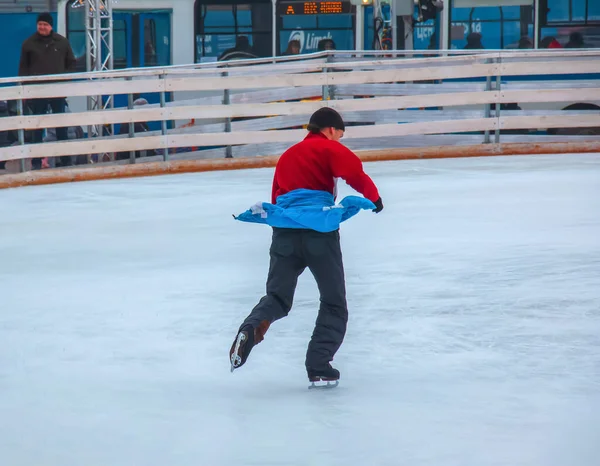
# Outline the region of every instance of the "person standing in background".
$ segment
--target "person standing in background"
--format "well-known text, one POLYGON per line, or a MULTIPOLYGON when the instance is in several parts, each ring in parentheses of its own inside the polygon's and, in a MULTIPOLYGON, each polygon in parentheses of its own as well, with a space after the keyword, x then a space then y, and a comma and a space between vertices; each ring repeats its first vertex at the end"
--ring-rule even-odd
MULTIPOLYGON (((37 31, 23 42, 22 46, 18 76, 30 76, 63 74, 74 71, 76 62, 72 49, 68 40, 53 30, 53 17, 48 13, 41 13, 37 19, 37 31)), ((47 98, 33 99, 28 102, 32 114, 37 115, 47 114, 49 106, 53 114, 65 112, 66 102, 66 97, 58 97, 54 98, 47 98)), ((68 140, 68 127, 56 128, 57 141, 68 140)), ((71 157, 62 155, 57 162, 57 166, 67 166, 71 164, 71 157)), ((34 130, 33 143, 42 142, 42 130, 34 130)), ((32 159, 32 169, 41 169, 41 159, 32 159)))

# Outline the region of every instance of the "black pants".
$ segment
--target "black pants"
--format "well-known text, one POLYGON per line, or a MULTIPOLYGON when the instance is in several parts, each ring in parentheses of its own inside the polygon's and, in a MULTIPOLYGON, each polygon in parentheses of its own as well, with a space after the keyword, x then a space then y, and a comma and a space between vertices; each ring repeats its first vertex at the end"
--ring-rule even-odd
POLYGON ((346 332, 348 317, 346 298, 344 273, 339 232, 320 233, 313 230, 273 228, 273 234, 270 252, 270 265, 266 287, 266 294, 254 308, 242 325, 251 325, 256 328, 262 321, 266 320, 271 323, 288 315, 291 309, 298 278, 307 266, 316 280, 320 294, 320 306, 316 323, 306 354, 306 368, 320 369, 331 361, 342 343, 346 332))
MULTIPOLYGON (((42 115, 48 113, 48 108, 49 106, 53 114, 64 113, 66 106, 66 98, 42 98, 40 99, 35 99, 29 102, 30 107, 33 115, 42 115)), ((68 127, 60 127, 56 129, 56 136, 58 141, 68 140, 68 127)), ((43 130, 40 129, 33 132, 33 143, 38 143, 42 142, 43 136, 43 130)), ((59 159, 59 165, 63 166, 67 166, 71 164, 71 160, 70 156, 61 156, 59 159)), ((41 158, 37 158, 32 160, 32 167, 37 169, 41 168, 41 158)))

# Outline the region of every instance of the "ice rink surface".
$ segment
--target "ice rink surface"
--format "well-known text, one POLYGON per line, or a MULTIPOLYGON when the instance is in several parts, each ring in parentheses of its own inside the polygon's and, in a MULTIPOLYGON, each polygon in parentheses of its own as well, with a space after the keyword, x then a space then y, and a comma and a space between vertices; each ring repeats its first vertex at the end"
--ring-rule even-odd
MULTIPOLYGON (((343 373, 337 390, 309 392, 303 362, 318 307, 318 291, 308 270, 301 278, 291 316, 274 324, 243 368, 229 374, 228 351, 239 324, 263 294, 268 262, 270 227, 233 221, 232 217, 256 202, 269 200, 272 169, 220 172, 0 190, 0 465, 5 466, 239 466, 243 465, 530 466, 599 466, 600 458, 600 155, 561 155, 371 163, 364 166, 379 187, 386 209, 379 215, 364 211, 341 226, 351 321, 346 339, 333 364, 343 373)), ((342 182, 341 196, 354 193, 342 182)))

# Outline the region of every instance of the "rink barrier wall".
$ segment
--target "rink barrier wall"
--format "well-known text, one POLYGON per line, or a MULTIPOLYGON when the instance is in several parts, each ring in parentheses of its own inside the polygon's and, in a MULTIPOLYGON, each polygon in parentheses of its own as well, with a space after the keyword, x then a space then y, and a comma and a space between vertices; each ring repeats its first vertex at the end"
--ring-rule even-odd
MULTIPOLYGON (((399 124, 383 124, 374 126, 352 127, 347 129, 344 139, 365 138, 375 138, 460 132, 487 131, 528 128, 533 124, 550 128, 563 128, 589 126, 600 126, 600 113, 593 115, 584 115, 484 118, 436 121, 435 126, 428 122, 420 122, 399 124)), ((158 148, 176 148, 192 146, 225 146, 229 144, 254 144, 270 142, 280 142, 293 143, 302 139, 306 134, 306 130, 282 130, 278 131, 241 131, 233 133, 185 134, 166 136, 148 136, 139 138, 102 140, 101 151, 125 151, 148 150, 158 148)), ((99 141, 83 139, 79 141, 53 142, 23 146, 12 146, 4 150, 3 160, 7 161, 25 158, 76 155, 88 152, 94 152, 100 149, 99 141)))
MULTIPOLYGON (((71 168, 59 170, 34 171, 0 177, 0 189, 85 181, 104 180, 200 172, 268 168, 274 168, 280 156, 261 156, 231 159, 184 160, 153 162, 130 165, 121 165, 90 168, 71 168)), ((372 162, 493 156, 600 153, 600 141, 572 143, 536 143, 492 144, 465 146, 445 146, 388 150, 365 151, 357 152, 363 162, 372 162)))
POLYGON ((590 140, 600 138, 600 110, 522 110, 515 110, 505 104, 533 104, 547 108, 548 102, 563 108, 573 102, 600 102, 600 50, 535 51, 435 51, 442 56, 411 58, 397 58, 411 53, 332 52, 282 59, 261 59, 209 64, 38 77, 0 78, 0 100, 18 101, 17 115, 0 118, 0 131, 18 131, 18 143, 0 149, 0 162, 8 162, 15 172, 13 161, 20 161, 18 169, 26 171, 29 159, 81 155, 95 163, 92 169, 99 170, 111 163, 117 151, 128 153, 131 165, 152 163, 135 157, 135 151, 155 151, 165 161, 180 158, 174 152, 191 150, 196 158, 223 156, 265 155, 276 154, 304 136, 303 126, 311 113, 322 107, 331 107, 341 112, 349 123, 344 139, 352 149, 395 150, 401 137, 423 137, 424 145, 436 135, 464 135, 466 140, 480 134, 480 142, 501 144, 501 136, 553 130, 567 134, 590 135, 590 140), (23 109, 27 99, 57 97, 99 99, 107 96, 109 103, 115 95, 128 95, 128 108, 95 110, 53 115, 25 115, 23 109), (25 130, 74 126, 87 127, 89 138, 39 144, 25 144, 25 130), (134 93, 160 93, 162 103, 135 107, 132 103, 134 93), (133 124, 139 122, 160 122, 161 130, 134 134, 133 124), (98 136, 114 124, 129 125, 129 133, 117 136, 98 136), (181 96, 170 103, 164 99, 167 94, 181 96), (522 82, 507 80, 516 76, 524 78, 522 82), (580 75, 576 81, 560 77, 580 75), (167 122, 175 123, 175 128, 167 129, 167 122))
MULTIPOLYGON (((92 112, 82 115, 78 113, 51 114, 32 116, 21 116, 0 118, 0 131, 74 126, 82 123, 86 125, 128 123, 151 121, 196 118, 200 115, 209 115, 213 118, 261 117, 273 115, 307 115, 324 106, 333 108, 340 112, 363 112, 415 107, 426 108, 445 106, 477 105, 488 104, 504 104, 516 101, 523 103, 587 101, 600 98, 600 87, 577 89, 540 89, 533 93, 529 90, 462 92, 442 94, 389 97, 375 97, 367 99, 286 103, 208 105, 122 110, 108 110, 92 112)), ((531 124, 539 123, 532 119, 531 124)))

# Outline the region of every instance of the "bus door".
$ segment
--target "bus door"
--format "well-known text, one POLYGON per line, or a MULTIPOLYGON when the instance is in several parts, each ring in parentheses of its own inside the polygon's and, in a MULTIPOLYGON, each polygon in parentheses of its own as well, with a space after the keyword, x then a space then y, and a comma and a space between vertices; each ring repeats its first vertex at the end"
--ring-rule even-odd
MULTIPOLYGON (((171 66, 171 11, 117 11, 113 13, 114 28, 113 33, 114 69, 162 66, 171 66)), ((160 93, 155 93, 135 94, 134 99, 144 99, 150 104, 160 103, 160 93)), ((115 95, 114 100, 114 107, 126 107, 128 103, 127 95, 115 95)), ((148 122, 151 131, 160 129, 160 122, 148 122)), ((115 132, 119 133, 120 125, 115 125, 115 132)), ((171 100, 171 96, 167 93, 166 100, 171 100)))

